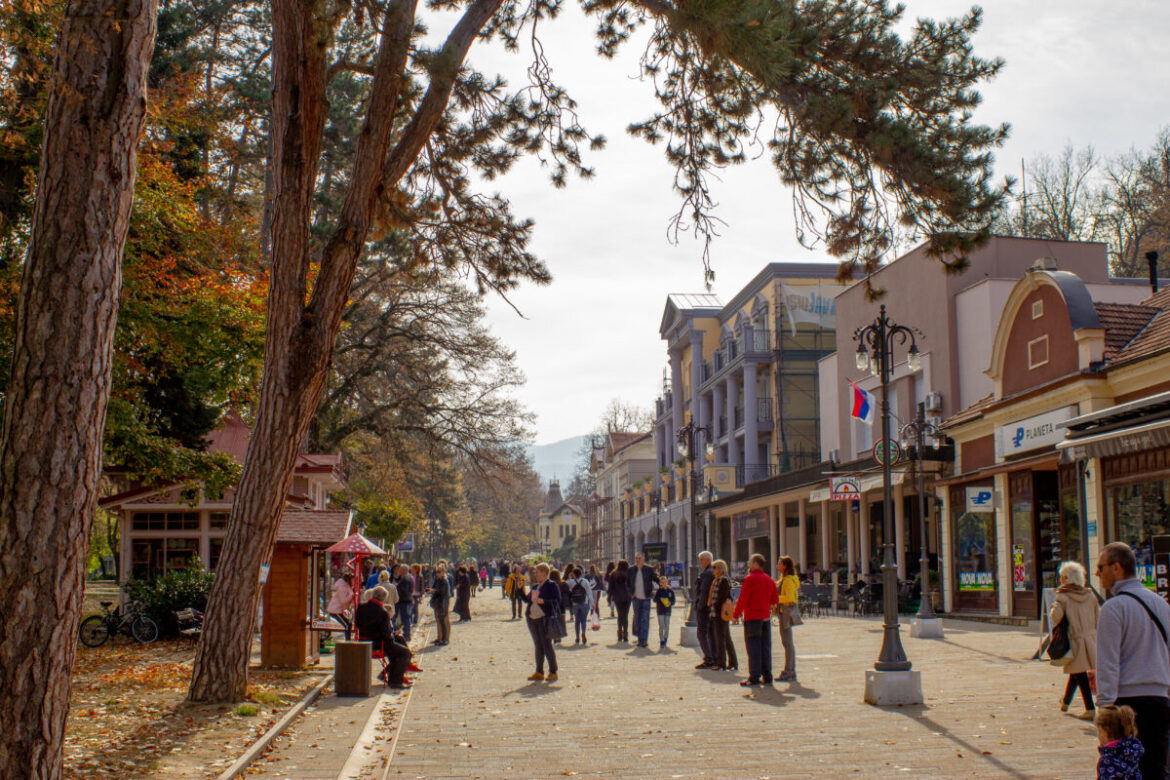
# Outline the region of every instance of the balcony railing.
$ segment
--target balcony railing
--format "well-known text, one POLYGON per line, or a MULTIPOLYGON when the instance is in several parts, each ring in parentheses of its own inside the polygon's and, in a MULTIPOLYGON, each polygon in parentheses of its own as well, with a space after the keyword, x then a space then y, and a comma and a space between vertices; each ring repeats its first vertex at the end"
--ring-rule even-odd
POLYGON ((735 407, 734 414, 735 430, 739 430, 743 428, 744 424, 744 412, 743 407, 735 407))
POLYGON ((749 464, 736 466, 736 488, 742 488, 746 485, 776 476, 781 473, 779 467, 771 464, 749 464))
POLYGON ((757 398, 757 420, 760 422, 773 422, 773 412, 772 399, 768 397, 757 398))

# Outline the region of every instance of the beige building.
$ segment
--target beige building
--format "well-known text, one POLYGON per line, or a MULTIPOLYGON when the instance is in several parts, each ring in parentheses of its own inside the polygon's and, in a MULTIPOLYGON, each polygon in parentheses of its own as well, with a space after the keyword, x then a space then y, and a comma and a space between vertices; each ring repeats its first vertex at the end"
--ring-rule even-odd
POLYGON ((655 476, 655 444, 651 433, 612 432, 608 434, 595 450, 592 463, 596 492, 593 503, 594 507, 593 526, 589 534, 590 542, 582 552, 582 556, 596 563, 615 561, 627 555, 623 548, 623 502, 627 491, 632 491, 635 483, 644 483, 655 476))
POLYGON ((555 479, 550 482, 545 502, 537 521, 537 538, 540 552, 550 554, 576 539, 582 534, 584 516, 581 509, 564 501, 560 489, 559 482, 555 479))

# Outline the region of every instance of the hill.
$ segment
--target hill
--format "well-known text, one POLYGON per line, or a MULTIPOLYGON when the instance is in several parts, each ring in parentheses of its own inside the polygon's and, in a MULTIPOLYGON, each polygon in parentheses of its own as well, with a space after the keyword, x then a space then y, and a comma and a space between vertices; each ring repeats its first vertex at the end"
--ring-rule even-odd
POLYGON ((571 479, 577 463, 577 454, 584 443, 590 437, 582 435, 547 444, 529 446, 535 469, 547 486, 548 481, 554 477, 560 480, 562 486, 567 485, 571 479))

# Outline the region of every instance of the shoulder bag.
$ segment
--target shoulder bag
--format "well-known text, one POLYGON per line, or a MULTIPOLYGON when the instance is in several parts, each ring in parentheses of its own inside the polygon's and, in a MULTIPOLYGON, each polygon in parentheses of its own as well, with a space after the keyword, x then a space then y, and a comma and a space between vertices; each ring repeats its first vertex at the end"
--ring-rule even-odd
POLYGON ((1050 642, 1047 651, 1051 661, 1063 663, 1067 656, 1071 655, 1071 645, 1069 635, 1069 622, 1066 614, 1050 633, 1050 642))
POLYGON ((567 634, 563 613, 558 611, 547 616, 546 629, 548 636, 553 639, 559 639, 564 638, 567 634))
POLYGON ((733 621, 736 606, 736 602, 729 598, 725 600, 721 608, 721 617, 723 621, 728 622, 733 621))
POLYGON ((1120 591, 1117 595, 1121 595, 1128 596, 1138 602, 1147 613, 1157 628, 1165 643, 1170 644, 1170 639, 1168 639, 1167 633, 1161 622, 1146 603, 1139 597, 1132 593, 1124 591, 1120 591))

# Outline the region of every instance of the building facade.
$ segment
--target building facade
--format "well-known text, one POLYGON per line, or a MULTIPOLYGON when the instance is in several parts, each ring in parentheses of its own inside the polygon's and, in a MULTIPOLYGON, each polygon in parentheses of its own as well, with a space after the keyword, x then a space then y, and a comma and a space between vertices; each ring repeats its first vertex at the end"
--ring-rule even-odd
POLYGON ((595 510, 596 541, 592 545, 594 552, 588 556, 591 562, 602 564, 625 557, 630 554, 624 548, 625 536, 623 532, 624 514, 627 507, 625 500, 627 493, 632 493, 635 484, 642 485, 655 474, 655 443, 651 432, 611 432, 600 441, 595 449, 591 467, 596 485, 595 510))
POLYGON ((554 479, 550 481, 544 505, 537 519, 537 538, 541 554, 551 554, 579 539, 584 526, 584 515, 581 509, 564 501, 560 490, 559 481, 554 479))

